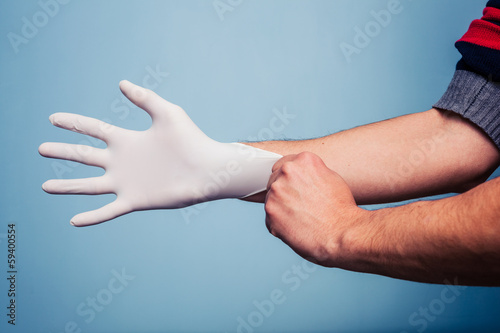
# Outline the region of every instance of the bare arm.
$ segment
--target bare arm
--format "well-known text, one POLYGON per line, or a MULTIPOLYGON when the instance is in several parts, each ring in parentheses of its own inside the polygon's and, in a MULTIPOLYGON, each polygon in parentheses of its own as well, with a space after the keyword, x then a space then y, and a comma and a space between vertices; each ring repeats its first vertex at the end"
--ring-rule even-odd
MULTIPOLYGON (((355 128, 317 139, 298 141, 276 141, 247 143, 247 144, 284 155, 295 154, 305 151, 313 152, 319 156, 329 168, 336 171, 347 182, 358 204, 368 204, 390 202, 437 194, 453 192, 462 192, 473 187, 482 182, 493 172, 500 162, 500 153, 491 140, 474 124, 453 113, 432 109, 428 111, 403 116, 355 128)), ((247 199, 251 201, 264 202, 265 192, 247 199)))
POLYGON ((469 285, 500 285, 500 178, 486 182, 463 194, 435 201, 422 201, 397 207, 370 211, 357 207, 348 186, 337 173, 328 169, 318 156, 311 153, 302 153, 283 158, 275 166, 268 186, 269 190, 266 199, 266 223, 271 233, 281 239, 301 256, 322 265, 416 281, 434 283, 447 283, 451 281, 469 285))
POLYGON ((323 265, 417 281, 437 283, 457 282, 461 284, 500 286, 500 178, 481 184, 499 164, 500 122, 498 106, 500 106, 498 54, 500 47, 500 15, 498 1, 489 1, 481 19, 472 22, 467 32, 455 45, 462 55, 453 78, 446 92, 435 106, 455 113, 434 109, 356 128, 319 139, 288 143, 282 142, 255 143, 256 146, 287 155, 275 164, 268 184, 266 196, 251 198, 257 200, 265 200, 266 224, 270 232, 282 240, 303 257, 323 265), (462 194, 438 201, 423 201, 398 207, 369 211, 359 208, 357 204, 389 202, 447 192, 466 192, 462 194), (458 115, 465 115, 471 122, 458 115))
POLYGON ((371 212, 359 226, 360 230, 353 229, 351 234, 346 237, 348 246, 354 250, 348 264, 355 268, 359 259, 368 270, 374 273, 400 278, 433 283, 441 283, 458 279, 459 284, 478 285, 500 285, 500 178, 496 178, 463 194, 442 200, 418 202, 395 208, 388 208, 371 212), (374 233, 371 236, 362 228, 366 228, 374 233))

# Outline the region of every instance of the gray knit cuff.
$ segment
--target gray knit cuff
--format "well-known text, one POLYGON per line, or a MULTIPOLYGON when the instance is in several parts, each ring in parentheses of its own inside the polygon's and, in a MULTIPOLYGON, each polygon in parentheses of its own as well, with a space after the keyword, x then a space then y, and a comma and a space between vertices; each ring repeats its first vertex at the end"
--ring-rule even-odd
POLYGON ((465 70, 456 70, 453 78, 446 92, 441 98, 433 107, 446 110, 453 111, 468 119, 483 129, 500 149, 500 83, 491 81, 476 73, 465 70))

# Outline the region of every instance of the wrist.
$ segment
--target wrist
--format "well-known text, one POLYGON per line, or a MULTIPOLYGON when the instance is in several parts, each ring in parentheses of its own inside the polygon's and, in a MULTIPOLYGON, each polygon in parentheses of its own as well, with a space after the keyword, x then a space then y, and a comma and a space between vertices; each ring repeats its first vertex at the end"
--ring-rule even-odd
MULTIPOLYGON (((353 271, 403 278, 410 278, 403 267, 411 267, 412 271, 422 269, 419 262, 422 252, 415 243, 416 233, 420 228, 414 224, 407 214, 411 213, 406 208, 398 207, 394 208, 386 208, 370 211, 364 210, 356 215, 355 223, 346 231, 343 240, 343 245, 340 250, 339 263, 336 267, 353 271), (408 217, 404 223, 404 231, 400 229, 403 225, 400 220, 408 217)), ((417 202, 408 206, 414 211, 423 203, 417 202)))
POLYGON ((334 231, 327 234, 324 243, 323 257, 318 257, 320 264, 325 266, 351 270, 360 271, 367 263, 368 254, 372 252, 371 246, 373 243, 373 222, 376 211, 369 211, 355 206, 341 217, 331 223, 331 227, 334 231))

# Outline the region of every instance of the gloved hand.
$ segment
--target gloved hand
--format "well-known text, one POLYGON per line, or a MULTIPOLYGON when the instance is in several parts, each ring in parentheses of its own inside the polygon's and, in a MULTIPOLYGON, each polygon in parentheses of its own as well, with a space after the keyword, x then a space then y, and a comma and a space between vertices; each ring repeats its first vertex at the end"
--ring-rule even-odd
POLYGON ((54 179, 46 181, 41 187, 47 192, 54 194, 96 194, 115 193, 117 197, 114 201, 98 209, 76 215, 71 220, 71 224, 78 226, 86 226, 100 223, 137 210, 181 208, 206 201, 227 198, 242 198, 265 190, 273 164, 282 156, 277 154, 237 143, 220 143, 209 138, 195 125, 182 108, 163 99, 154 92, 135 85, 127 81, 122 81, 119 86, 123 94, 136 105, 146 111, 152 117, 152 126, 144 131, 137 131, 120 128, 89 117, 67 113, 53 113, 49 118, 53 125, 100 139, 107 143, 107 148, 103 149, 81 145, 48 142, 40 145, 39 152, 42 156, 70 160, 105 169, 105 174, 99 177, 80 179, 54 179))

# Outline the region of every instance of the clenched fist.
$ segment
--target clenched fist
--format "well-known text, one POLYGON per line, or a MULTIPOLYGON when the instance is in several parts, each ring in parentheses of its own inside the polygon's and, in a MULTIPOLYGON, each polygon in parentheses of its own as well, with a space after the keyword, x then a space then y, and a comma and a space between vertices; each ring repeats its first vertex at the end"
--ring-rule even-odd
POLYGON ((267 187, 268 191, 265 206, 267 227, 272 234, 279 238, 304 258, 322 265, 338 267, 346 258, 344 254, 343 241, 348 235, 350 228, 355 225, 360 216, 369 212, 358 207, 349 188, 340 175, 329 169, 317 155, 308 152, 304 152, 297 155, 289 155, 282 158, 273 166, 272 173, 267 187))

